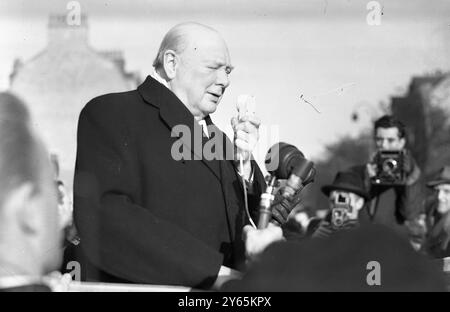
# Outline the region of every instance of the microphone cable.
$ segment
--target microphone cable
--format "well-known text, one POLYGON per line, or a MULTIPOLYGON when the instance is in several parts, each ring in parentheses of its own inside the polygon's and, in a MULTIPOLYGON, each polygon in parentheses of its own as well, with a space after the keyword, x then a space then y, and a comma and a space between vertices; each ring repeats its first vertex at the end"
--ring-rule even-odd
POLYGON ((239 159, 241 175, 244 192, 244 197, 245 211, 250 222, 254 229, 255 228, 256 229, 257 228, 253 220, 252 219, 249 211, 247 193, 247 188, 245 179, 244 174, 243 158, 241 154, 237 154, 239 155, 239 159))

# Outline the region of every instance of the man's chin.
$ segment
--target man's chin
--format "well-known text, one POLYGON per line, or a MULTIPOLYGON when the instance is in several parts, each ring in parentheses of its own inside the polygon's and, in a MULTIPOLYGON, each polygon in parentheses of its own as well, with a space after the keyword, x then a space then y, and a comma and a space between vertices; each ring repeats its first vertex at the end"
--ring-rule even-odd
POLYGON ((210 114, 214 113, 217 109, 219 102, 213 102, 211 101, 204 105, 204 112, 209 115, 210 114))
POLYGON ((439 203, 437 209, 440 214, 444 214, 450 211, 450 205, 446 203, 439 203))

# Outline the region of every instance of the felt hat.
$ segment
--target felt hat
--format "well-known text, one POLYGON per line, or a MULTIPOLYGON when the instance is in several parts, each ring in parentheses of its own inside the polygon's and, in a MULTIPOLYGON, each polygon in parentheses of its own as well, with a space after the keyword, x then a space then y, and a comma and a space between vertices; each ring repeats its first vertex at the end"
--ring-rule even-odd
POLYGON ((357 173, 349 171, 343 172, 338 172, 332 184, 323 186, 322 191, 327 197, 333 191, 342 191, 351 192, 356 194, 362 197, 367 201, 370 197, 367 191, 362 178, 357 173))
POLYGON ((450 166, 444 166, 439 172, 434 179, 430 181, 426 184, 427 186, 432 188, 438 185, 443 184, 450 184, 450 166))

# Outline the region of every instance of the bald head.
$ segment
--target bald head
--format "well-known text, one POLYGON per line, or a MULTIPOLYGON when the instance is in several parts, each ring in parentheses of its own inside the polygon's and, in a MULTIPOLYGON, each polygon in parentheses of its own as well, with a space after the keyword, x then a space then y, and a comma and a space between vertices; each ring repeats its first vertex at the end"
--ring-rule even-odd
POLYGON ((156 57, 153 64, 156 70, 160 71, 163 69, 164 59, 164 53, 168 50, 172 50, 179 54, 183 53, 189 45, 191 46, 198 44, 199 39, 203 38, 208 35, 221 38, 217 31, 210 27, 199 23, 191 22, 185 22, 177 25, 170 29, 164 37, 162 41, 156 57))

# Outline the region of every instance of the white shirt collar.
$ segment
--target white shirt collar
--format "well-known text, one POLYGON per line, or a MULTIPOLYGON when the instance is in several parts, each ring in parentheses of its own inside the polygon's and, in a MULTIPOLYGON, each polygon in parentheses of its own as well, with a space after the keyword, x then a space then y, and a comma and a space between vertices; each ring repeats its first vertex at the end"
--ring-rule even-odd
POLYGON ((198 124, 202 127, 203 131, 207 138, 208 137, 209 139, 209 133, 206 122, 204 119, 202 119, 198 121, 198 124))
POLYGON ((151 77, 169 89, 170 89, 170 87, 167 81, 163 78, 159 74, 154 67, 153 70, 150 74, 151 77))

